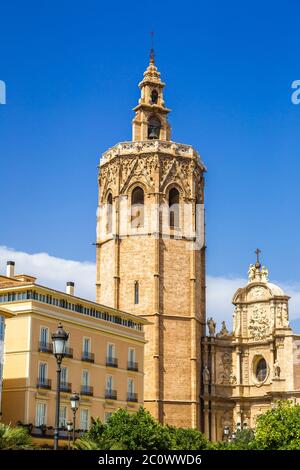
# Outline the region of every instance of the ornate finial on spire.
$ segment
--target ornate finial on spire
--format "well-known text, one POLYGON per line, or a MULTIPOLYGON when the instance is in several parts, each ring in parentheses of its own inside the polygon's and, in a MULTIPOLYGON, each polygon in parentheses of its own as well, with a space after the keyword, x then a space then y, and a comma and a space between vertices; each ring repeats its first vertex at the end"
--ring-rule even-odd
POLYGON ((255 252, 256 256, 257 256, 257 260, 255 265, 256 269, 260 269, 261 268, 261 264, 260 261, 259 256, 261 252, 261 251, 258 247, 255 252))
POLYGON ((151 40, 150 57, 150 63, 153 64, 154 64, 154 32, 152 32, 154 31, 150 32, 151 40))

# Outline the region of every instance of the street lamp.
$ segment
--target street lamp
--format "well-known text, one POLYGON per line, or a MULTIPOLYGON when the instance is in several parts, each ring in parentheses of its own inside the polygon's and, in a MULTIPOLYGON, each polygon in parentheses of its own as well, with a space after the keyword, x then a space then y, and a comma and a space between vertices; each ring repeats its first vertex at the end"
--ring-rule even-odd
POLYGON ((60 405, 60 390, 61 368, 61 364, 63 359, 65 355, 66 345, 69 335, 63 328, 62 324, 59 321, 58 327, 56 332, 52 334, 53 349, 53 353, 56 359, 57 365, 57 378, 56 401, 56 413, 55 418, 54 441, 54 450, 58 450, 59 425, 60 405))
POLYGON ((223 434, 225 439, 228 440, 229 438, 229 426, 224 426, 223 434))
POLYGON ((75 442, 75 427, 76 415, 77 409, 78 411, 80 397, 79 396, 77 393, 73 392, 70 398, 71 408, 73 412, 73 446, 75 442))
POLYGON ((71 434, 73 427, 73 422, 71 421, 67 421, 66 426, 67 424, 68 438, 68 450, 70 450, 70 446, 71 434))

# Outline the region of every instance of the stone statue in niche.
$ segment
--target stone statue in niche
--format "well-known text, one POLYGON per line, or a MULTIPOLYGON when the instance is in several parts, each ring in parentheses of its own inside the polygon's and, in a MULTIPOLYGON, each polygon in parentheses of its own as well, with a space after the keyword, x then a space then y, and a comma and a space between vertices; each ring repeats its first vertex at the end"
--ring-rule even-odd
POLYGON ((274 378, 280 378, 281 369, 277 358, 274 363, 273 369, 274 373, 274 378))
POLYGON ((204 385, 208 385, 210 382, 210 372, 207 365, 205 365, 203 371, 203 383, 204 385))
POLYGON ((207 324, 209 332, 209 336, 213 337, 215 334, 216 327, 216 323, 211 316, 207 321, 207 324))

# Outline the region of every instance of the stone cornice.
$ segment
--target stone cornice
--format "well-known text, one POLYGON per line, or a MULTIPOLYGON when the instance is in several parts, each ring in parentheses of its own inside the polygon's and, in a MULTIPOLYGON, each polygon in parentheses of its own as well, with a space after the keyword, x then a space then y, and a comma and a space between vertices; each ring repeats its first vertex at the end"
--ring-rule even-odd
POLYGON ((103 153, 100 164, 101 167, 116 157, 121 156, 133 156, 152 153, 160 153, 174 157, 183 157, 197 160, 197 162, 205 172, 206 168, 202 161, 200 156, 196 150, 192 146, 169 141, 151 140, 153 141, 130 141, 118 143, 103 153))

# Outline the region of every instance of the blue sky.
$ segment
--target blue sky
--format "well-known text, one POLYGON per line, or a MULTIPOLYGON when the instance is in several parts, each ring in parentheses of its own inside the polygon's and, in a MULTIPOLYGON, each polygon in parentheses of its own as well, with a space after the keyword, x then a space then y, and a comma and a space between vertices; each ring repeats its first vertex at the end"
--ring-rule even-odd
POLYGON ((130 140, 132 111, 139 97, 138 83, 148 62, 149 31, 155 30, 156 62, 167 85, 165 93, 166 103, 171 110, 172 140, 195 145, 208 169, 206 182, 207 238, 207 271, 212 276, 238 279, 245 276, 257 245, 263 250, 263 262, 268 265, 272 279, 291 284, 300 284, 299 210, 300 190, 299 180, 300 160, 300 107, 291 103, 291 83, 300 78, 299 55, 299 27, 300 5, 296 0, 283 2, 197 1, 108 2, 34 1, 2 2, 0 35, 1 51, 0 77, 7 85, 7 105, 0 105, 0 148, 1 170, 0 198, 1 216, 0 244, 27 253, 46 252, 55 257, 94 263, 95 220, 97 197, 97 166, 100 154, 119 141, 130 140))

